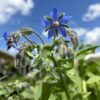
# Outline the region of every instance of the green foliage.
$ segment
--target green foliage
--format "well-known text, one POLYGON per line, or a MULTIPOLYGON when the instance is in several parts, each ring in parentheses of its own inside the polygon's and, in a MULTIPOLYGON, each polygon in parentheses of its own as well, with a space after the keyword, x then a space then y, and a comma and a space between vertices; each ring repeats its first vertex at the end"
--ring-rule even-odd
MULTIPOLYGON (((16 56, 16 66, 7 65, 7 64, 2 68, 0 68, 0 71, 2 75, 0 77, 0 100, 100 100, 100 62, 90 61, 92 62, 86 62, 84 59, 88 53, 89 54, 96 52, 94 51, 100 46, 96 45, 83 45, 85 46, 80 45, 78 49, 74 50, 74 48, 69 48, 70 44, 71 43, 67 40, 62 39, 64 38, 58 38, 60 39, 55 39, 52 44, 38 45, 34 45, 31 43, 24 47, 16 56), (3 76, 7 75, 7 77, 6 78, 3 76)), ((25 35, 29 35, 26 33, 28 32, 30 36, 32 30, 21 29, 22 33, 25 33, 25 35)))

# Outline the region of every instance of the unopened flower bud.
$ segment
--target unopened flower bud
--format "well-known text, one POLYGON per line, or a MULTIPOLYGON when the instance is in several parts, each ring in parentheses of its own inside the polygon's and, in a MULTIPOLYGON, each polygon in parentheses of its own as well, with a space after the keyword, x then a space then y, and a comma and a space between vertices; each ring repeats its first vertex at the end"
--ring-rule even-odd
POLYGON ((74 46, 78 46, 78 40, 77 33, 70 29, 66 32, 68 32, 68 34, 71 38, 72 44, 73 42, 74 46))
POLYGON ((78 46, 78 39, 76 35, 72 36, 71 39, 72 43, 76 46, 78 46))
POLYGON ((73 52, 71 48, 67 47, 66 49, 67 51, 67 55, 68 57, 72 57, 73 56, 73 52))
POLYGON ((73 56, 73 52, 72 52, 71 48, 69 48, 65 43, 64 45, 63 43, 59 45, 59 54, 61 58, 64 58, 73 56))
POLYGON ((61 58, 66 58, 67 54, 67 50, 66 45, 62 44, 60 44, 59 47, 59 54, 61 58))

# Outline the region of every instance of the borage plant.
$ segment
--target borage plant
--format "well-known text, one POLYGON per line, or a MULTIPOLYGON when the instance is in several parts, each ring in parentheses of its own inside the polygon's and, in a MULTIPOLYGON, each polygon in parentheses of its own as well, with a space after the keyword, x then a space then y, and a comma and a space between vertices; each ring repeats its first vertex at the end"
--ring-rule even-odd
POLYGON ((45 44, 45 43, 41 36, 36 32, 29 28, 23 28, 14 32, 10 34, 4 32, 4 36, 3 36, 7 43, 7 48, 8 50, 13 47, 18 50, 18 52, 15 58, 15 64, 13 67, 9 67, 11 71, 7 71, 7 75, 6 79, 1 80, 0 87, 0 99, 3 100, 100 100, 100 76, 99 78, 100 72, 100 68, 98 67, 100 63, 96 63, 92 61, 92 65, 90 62, 84 62, 85 55, 96 51, 94 50, 100 46, 86 45, 88 46, 80 45, 78 47, 78 38, 76 32, 75 32, 69 27, 68 23, 71 17, 72 16, 67 16, 63 13, 59 13, 59 12, 55 7, 52 12, 51 11, 50 16, 45 16, 41 22, 45 29, 48 35, 48 38, 53 38, 52 44, 45 44), (36 35, 40 40, 43 44, 43 45, 38 44, 35 40, 31 40, 27 37, 30 35, 36 35), (21 38, 25 38, 25 40, 23 43, 19 43, 21 38), (92 67, 92 70, 89 66, 90 63, 92 67))

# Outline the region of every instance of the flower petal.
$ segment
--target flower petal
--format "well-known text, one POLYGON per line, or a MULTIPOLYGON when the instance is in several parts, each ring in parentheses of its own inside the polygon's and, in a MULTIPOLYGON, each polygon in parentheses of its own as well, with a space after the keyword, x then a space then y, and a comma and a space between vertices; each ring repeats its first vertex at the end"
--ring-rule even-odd
POLYGON ((54 8, 50 15, 53 19, 54 21, 58 19, 58 9, 54 8))
POLYGON ((67 24, 71 18, 73 16, 63 16, 60 20, 61 23, 63 23, 67 24))
POLYGON ((8 33, 6 31, 3 35, 3 37, 6 41, 8 37, 8 33))
POLYGON ((45 19, 43 19, 42 21, 41 19, 41 24, 45 27, 47 27, 51 25, 51 22, 49 20, 45 19))
POLYGON ((52 38, 50 37, 54 36, 55 32, 55 29, 51 28, 48 32, 48 38, 52 38))
POLYGON ((59 33, 60 34, 64 36, 65 38, 67 34, 67 33, 66 29, 60 26, 58 29, 59 33))

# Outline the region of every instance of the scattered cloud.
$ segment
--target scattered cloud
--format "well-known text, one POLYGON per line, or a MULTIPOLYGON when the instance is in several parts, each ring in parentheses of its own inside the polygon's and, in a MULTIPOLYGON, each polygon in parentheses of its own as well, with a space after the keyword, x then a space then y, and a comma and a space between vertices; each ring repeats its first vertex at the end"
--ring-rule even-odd
POLYGON ((88 7, 88 11, 84 14, 83 19, 83 21, 91 21, 95 19, 100 17, 100 3, 95 3, 97 4, 93 4, 88 7))
POLYGON ((21 15, 25 15, 29 14, 31 9, 34 7, 34 3, 33 0, 0 0, 0 24, 3 24, 7 22, 11 17, 17 13, 20 13, 21 15))
POLYGON ((14 56, 18 53, 18 50, 14 49, 16 48, 12 48, 8 50, 8 53, 14 56))
POLYGON ((86 33, 86 37, 87 43, 100 43, 100 27, 95 27, 95 28, 91 30, 86 33))
POLYGON ((88 30, 86 28, 78 27, 80 28, 75 28, 73 29, 77 34, 79 37, 83 36, 88 30))
POLYGON ((48 37, 48 32, 43 31, 42 33, 44 37, 48 37))
POLYGON ((99 44, 100 42, 100 27, 96 27, 90 30, 86 28, 84 28, 80 27, 82 28, 77 28, 73 29, 78 33, 78 35, 81 39, 82 37, 85 43, 99 44))

